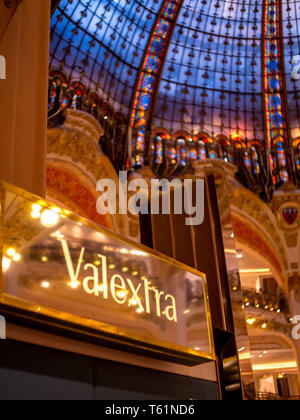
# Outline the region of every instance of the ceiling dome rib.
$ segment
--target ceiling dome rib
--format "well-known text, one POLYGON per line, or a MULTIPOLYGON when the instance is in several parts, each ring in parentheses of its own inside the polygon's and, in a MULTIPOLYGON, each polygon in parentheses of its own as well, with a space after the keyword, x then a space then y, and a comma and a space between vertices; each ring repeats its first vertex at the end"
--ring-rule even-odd
POLYGON ((164 0, 152 33, 141 68, 136 89, 134 93, 134 100, 131 112, 131 125, 133 129, 132 142, 132 151, 136 165, 142 165, 149 155, 149 150, 146 145, 150 143, 147 139, 151 130, 151 126, 153 118, 153 108, 159 85, 161 71, 168 49, 171 36, 184 0, 164 0))
POLYGON ((299 0, 194 0, 148 0, 145 4, 138 0, 60 0, 53 14, 51 25, 51 59, 49 111, 52 124, 60 124, 59 114, 67 107, 85 110, 100 118, 106 132, 106 141, 113 150, 113 160, 118 155, 116 168, 123 167, 125 158, 127 168, 144 165, 148 159, 156 163, 155 172, 164 173, 170 169, 174 175, 200 159, 222 159, 238 166, 240 179, 264 199, 270 200, 273 192, 289 179, 300 186, 300 73, 299 0), (134 161, 128 149, 128 123, 124 115, 131 116, 134 161), (274 74, 281 84, 279 91, 270 85, 274 74), (273 127, 282 120, 281 142, 273 127), (275 13, 278 24, 273 24, 269 12, 275 13), (274 39, 279 53, 274 61, 274 39), (268 41, 266 31, 276 30, 268 41), (281 120, 275 111, 276 106, 281 114, 281 120), (172 14, 172 6, 177 11, 172 14))
POLYGON ((192 133, 206 131, 212 136, 224 134, 230 138, 232 134, 238 134, 247 139, 251 140, 257 138, 263 141, 262 94, 261 61, 262 9, 262 1, 198 0, 186 0, 183 5, 171 43, 162 76, 156 112, 156 125, 163 125, 173 132, 184 127, 192 133))
POLYGON ((102 98, 108 102, 117 110, 129 111, 131 99, 141 63, 155 21, 159 11, 162 0, 150 0, 145 4, 137 0, 61 0, 52 17, 51 28, 50 67, 62 70, 71 80, 79 80, 88 88, 99 93, 102 98))

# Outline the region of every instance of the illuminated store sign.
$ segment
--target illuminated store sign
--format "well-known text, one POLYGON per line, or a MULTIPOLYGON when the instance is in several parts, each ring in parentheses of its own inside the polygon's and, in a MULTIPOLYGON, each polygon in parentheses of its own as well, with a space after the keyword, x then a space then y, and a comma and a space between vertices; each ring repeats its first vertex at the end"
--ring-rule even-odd
MULTIPOLYGON (((154 313, 150 303, 150 293, 154 293, 155 301, 154 312, 158 318, 165 316, 169 321, 177 323, 177 314, 175 298, 169 294, 167 295, 163 292, 151 287, 147 278, 145 278, 135 286, 130 278, 126 278, 126 282, 120 274, 114 274, 111 278, 109 283, 108 276, 107 256, 98 254, 99 260, 101 266, 102 279, 100 279, 99 272, 99 268, 94 264, 84 264, 83 269, 86 271, 91 270, 92 275, 84 278, 83 283, 83 288, 86 293, 90 295, 101 296, 108 301, 109 297, 109 292, 116 303, 121 305, 136 306, 141 314, 145 312, 148 314, 154 313), (145 304, 142 303, 142 294, 145 304)), ((75 273, 67 241, 61 240, 63 250, 68 270, 71 285, 79 285, 78 278, 82 268, 85 248, 81 249, 75 273)))
POLYGON ((53 333, 74 336, 78 339, 90 341, 118 349, 184 364, 193 365, 214 359, 214 350, 205 275, 143 247, 130 242, 100 227, 21 190, 0 183, 3 214, 1 219, 2 257, 2 267, 0 281, 0 314, 16 317, 17 322, 42 325, 43 332, 49 330, 53 333))

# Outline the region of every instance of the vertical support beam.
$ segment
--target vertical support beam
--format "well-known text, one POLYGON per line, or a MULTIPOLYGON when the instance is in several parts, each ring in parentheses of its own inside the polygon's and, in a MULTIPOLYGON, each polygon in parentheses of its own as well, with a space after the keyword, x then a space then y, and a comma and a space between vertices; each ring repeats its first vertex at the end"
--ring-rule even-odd
POLYGON ((6 28, 3 36, 0 40, 0 54, 4 56, 6 61, 6 80, 0 80, 0 124, 1 130, 0 153, 0 178, 11 183, 41 196, 45 195, 46 177, 47 112, 48 102, 48 77, 50 30, 50 0, 23 0, 20 4, 6 28))
POLYGON ((293 165, 290 153, 290 148, 291 144, 290 139, 285 88, 285 79, 282 34, 282 21, 281 0, 264 0, 263 29, 263 89, 265 118, 266 148, 269 153, 270 165, 273 175, 273 181, 275 185, 280 180, 285 182, 289 180, 294 181, 294 176, 293 165), (277 168, 277 177, 275 175, 277 168))
POLYGON ((136 166, 142 166, 146 163, 149 152, 149 144, 147 144, 147 134, 151 129, 151 125, 156 96, 158 91, 160 77, 172 35, 183 1, 184 0, 164 0, 148 44, 145 57, 142 63, 137 85, 133 97, 133 102, 131 114, 132 140, 132 155, 136 166))

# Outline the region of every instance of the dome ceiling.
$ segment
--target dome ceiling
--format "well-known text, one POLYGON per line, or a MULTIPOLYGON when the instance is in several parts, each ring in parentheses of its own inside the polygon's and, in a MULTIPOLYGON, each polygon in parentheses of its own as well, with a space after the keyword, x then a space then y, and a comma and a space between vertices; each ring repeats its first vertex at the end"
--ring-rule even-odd
POLYGON ((288 107, 292 138, 295 139, 300 137, 300 80, 295 80, 291 77, 292 71, 292 58, 300 54, 300 1, 296 0, 282 0, 283 24, 283 36, 285 59, 286 80, 287 92, 287 97, 288 107))
POLYGON ((182 119, 190 131, 207 131, 213 135, 224 133, 229 135, 235 132, 249 139, 258 138, 263 138, 262 102, 261 89, 262 84, 261 75, 261 33, 262 5, 261 0, 254 2, 236 2, 220 0, 209 1, 205 0, 187 0, 183 5, 171 43, 163 73, 159 93, 159 98, 156 111, 156 117, 164 116, 170 126, 175 129, 179 129, 182 119))
MULTIPOLYGON (((164 127, 172 132, 185 129, 192 133, 205 132, 212 136, 223 134, 229 137, 237 135, 249 140, 257 139, 263 142, 263 76, 262 61, 263 47, 262 43, 263 29, 263 0, 184 0, 182 4, 175 27, 171 34, 167 57, 161 65, 160 82, 153 112, 153 123, 155 127, 164 127)), ((51 30, 50 65, 52 69, 61 69, 72 81, 79 80, 90 90, 96 92, 116 110, 129 117, 140 72, 152 32, 164 1, 160 0, 150 0, 143 2, 136 0, 61 0, 52 17, 51 30)), ((300 83, 291 79, 291 57, 300 54, 299 36, 300 28, 300 2, 283 0, 283 25, 286 78, 292 134, 294 138, 299 136, 299 96, 300 83)))
POLYGON ((145 3, 137 0, 61 0, 52 18, 51 29, 50 62, 51 68, 61 68, 71 80, 81 80, 86 87, 97 92, 103 99, 108 101, 115 109, 128 113, 139 69, 142 62, 152 29, 163 0, 149 0, 145 3))

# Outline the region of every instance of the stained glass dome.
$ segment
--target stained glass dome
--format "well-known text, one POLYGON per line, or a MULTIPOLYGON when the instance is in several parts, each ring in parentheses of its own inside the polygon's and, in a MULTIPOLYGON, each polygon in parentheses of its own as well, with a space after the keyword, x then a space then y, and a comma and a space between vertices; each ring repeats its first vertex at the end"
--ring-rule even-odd
POLYGON ((57 106, 83 107, 106 121, 118 121, 121 146, 115 146, 124 153, 118 160, 137 165, 153 164, 158 172, 163 167, 183 167, 194 160, 220 159, 243 166, 241 177, 256 185, 261 183, 264 170, 264 185, 276 187, 287 180, 297 183, 300 166, 299 144, 300 132, 300 80, 292 77, 292 70, 300 51, 300 1, 293 0, 157 0, 62 0, 54 2, 51 27, 50 66, 51 74, 49 111, 51 116, 56 115, 57 106), (60 97, 58 102, 57 93, 58 84, 60 97), (103 110, 97 113, 98 106, 103 110))

